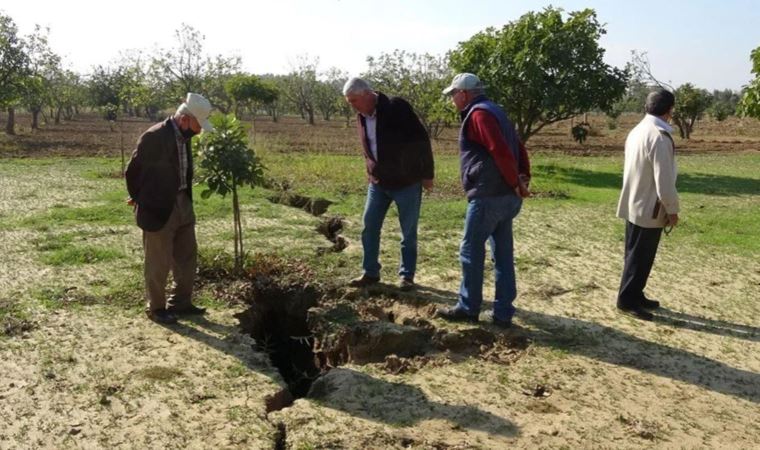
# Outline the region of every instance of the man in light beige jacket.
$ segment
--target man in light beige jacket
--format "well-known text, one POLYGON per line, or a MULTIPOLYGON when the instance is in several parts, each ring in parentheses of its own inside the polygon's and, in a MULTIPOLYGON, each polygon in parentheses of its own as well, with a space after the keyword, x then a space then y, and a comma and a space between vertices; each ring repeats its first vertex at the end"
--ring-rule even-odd
POLYGON ((671 118, 675 101, 674 95, 667 90, 661 89, 648 94, 646 105, 647 115, 628 135, 625 145, 625 161, 622 190, 616 215, 626 221, 625 262, 616 306, 622 311, 643 320, 652 320, 654 315, 648 310, 659 308, 659 302, 646 298, 644 291, 656 254, 663 228, 675 226, 678 222, 679 200, 676 188, 676 175, 675 148, 671 133, 673 129, 668 123, 671 118))

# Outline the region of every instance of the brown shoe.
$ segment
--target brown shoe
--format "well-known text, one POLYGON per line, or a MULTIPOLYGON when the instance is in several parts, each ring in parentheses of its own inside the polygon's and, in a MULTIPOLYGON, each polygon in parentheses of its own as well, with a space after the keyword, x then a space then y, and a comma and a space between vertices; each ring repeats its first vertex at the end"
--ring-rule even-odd
POLYGON ((167 325, 177 323, 177 317, 165 309, 161 309, 153 311, 146 311, 148 318, 153 321, 158 323, 167 325))
POLYGON ((466 313, 462 310, 454 307, 445 309, 441 308, 437 309, 435 316, 450 322, 459 322, 478 323, 479 319, 478 315, 470 315, 466 313))
POLYGON ((205 314, 206 310, 205 308, 198 307, 192 304, 186 305, 170 305, 167 309, 168 312, 176 316, 189 315, 201 315, 205 314))
POLYGON ((354 287, 365 287, 376 284, 380 281, 380 277, 374 277, 363 274, 362 276, 354 279, 349 282, 349 286, 354 287))

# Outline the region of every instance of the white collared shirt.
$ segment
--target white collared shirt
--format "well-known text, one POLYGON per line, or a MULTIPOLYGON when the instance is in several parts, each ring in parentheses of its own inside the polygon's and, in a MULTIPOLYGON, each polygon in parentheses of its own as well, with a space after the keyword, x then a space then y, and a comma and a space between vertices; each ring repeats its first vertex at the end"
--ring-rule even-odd
POLYGON ((669 134, 673 132, 673 128, 670 124, 663 120, 659 117, 651 114, 646 114, 654 118, 654 122, 657 127, 669 133, 669 134))
POLYGON ((376 111, 370 116, 363 115, 365 121, 366 135, 368 142, 368 146, 374 160, 378 162, 377 143, 377 116, 376 111))

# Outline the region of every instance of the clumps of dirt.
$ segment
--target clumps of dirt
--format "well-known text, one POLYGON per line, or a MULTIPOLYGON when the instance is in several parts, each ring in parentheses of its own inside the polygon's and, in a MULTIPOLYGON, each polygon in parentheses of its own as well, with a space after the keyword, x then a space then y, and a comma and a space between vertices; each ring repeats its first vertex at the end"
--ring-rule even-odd
POLYGON ((10 337, 15 336, 22 335, 36 328, 36 323, 28 319, 14 316, 15 315, 8 315, 0 317, 0 334, 10 337))
POLYGON ((324 214, 332 203, 331 201, 323 198, 316 198, 308 197, 286 191, 281 191, 267 198, 269 201, 275 203, 302 209, 307 212, 315 216, 320 216, 324 214))
POLYGON ((539 190, 531 190, 531 197, 540 198, 547 198, 561 200, 566 200, 571 198, 571 195, 567 191, 561 190, 545 190, 547 191, 539 190))
POLYGON ((663 432, 662 427, 655 422, 647 420, 632 417, 621 414, 617 420, 623 424, 627 432, 642 439, 653 441, 662 438, 663 432))
POLYGON ((548 397, 552 394, 552 390, 547 386, 543 384, 538 384, 526 388, 522 391, 524 395, 539 398, 544 398, 548 397))
POLYGON ((537 296, 546 300, 550 300, 556 297, 558 297, 572 291, 572 289, 568 289, 557 285, 550 284, 541 286, 535 289, 534 292, 537 296))
POLYGON ((346 238, 340 235, 340 233, 343 229, 343 220, 339 217, 331 217, 325 218, 317 225, 316 230, 334 244, 329 247, 321 247, 317 248, 317 254, 320 255, 331 252, 341 252, 348 246, 348 242, 346 238))
POLYGON ((368 300, 358 303, 347 304, 339 301, 333 304, 322 305, 320 314, 312 316, 310 327, 315 335, 315 353, 322 367, 336 367, 347 363, 362 364, 377 363, 386 372, 396 374, 415 371, 425 366, 439 366, 472 357, 503 364, 509 364, 519 359, 529 344, 528 338, 512 333, 494 332, 480 327, 452 330, 437 327, 429 320, 435 309, 429 305, 406 304, 396 300, 381 298, 368 300))
POLYGON ((502 364, 511 364, 522 356, 530 342, 518 332, 494 330, 478 326, 453 330, 436 327, 432 321, 434 306, 418 299, 377 297, 355 301, 337 289, 330 290, 316 281, 315 275, 304 263, 263 255, 257 257, 236 281, 235 295, 242 295, 238 301, 248 305, 247 309, 236 316, 244 333, 254 337, 256 350, 267 352, 273 365, 278 369, 288 387, 268 397, 265 402, 267 412, 276 411, 291 405, 294 400, 308 395, 316 379, 333 368, 348 364, 376 364, 380 369, 392 374, 412 372, 427 366, 435 367, 470 358, 502 364))
POLYGON ((80 290, 75 286, 69 286, 67 287, 63 287, 47 288, 43 289, 37 293, 37 297, 43 300, 51 303, 55 306, 67 306, 75 304, 84 305, 90 305, 99 303, 102 300, 97 297, 88 294, 80 290))

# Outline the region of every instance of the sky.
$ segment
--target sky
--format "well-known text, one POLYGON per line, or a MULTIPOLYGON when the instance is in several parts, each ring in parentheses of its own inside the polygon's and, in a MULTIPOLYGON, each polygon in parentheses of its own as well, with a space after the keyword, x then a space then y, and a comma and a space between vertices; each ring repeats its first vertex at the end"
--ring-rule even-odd
POLYGON ((175 31, 185 22, 205 35, 205 54, 240 55, 245 70, 254 73, 287 73, 295 66, 299 57, 319 58, 319 71, 335 67, 356 76, 366 69, 366 58, 399 49, 419 53, 444 54, 486 27, 500 28, 530 11, 538 11, 551 4, 570 12, 593 7, 607 32, 600 40, 607 63, 622 68, 631 58, 631 50, 647 53, 654 76, 676 87, 688 81, 704 89, 739 89, 753 78, 749 56, 752 49, 760 46, 760 5, 751 0, 674 0, 668 1, 558 0, 551 2, 536 0, 381 0, 369 1, 351 0, 195 1, 130 0, 118 2, 68 0, 0 0, 0 11, 13 18, 21 34, 31 33, 36 23, 49 28, 52 49, 64 57, 68 67, 82 73, 115 60, 121 51, 140 49, 147 51, 176 46, 175 31))

